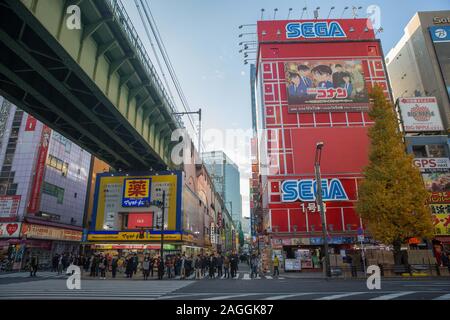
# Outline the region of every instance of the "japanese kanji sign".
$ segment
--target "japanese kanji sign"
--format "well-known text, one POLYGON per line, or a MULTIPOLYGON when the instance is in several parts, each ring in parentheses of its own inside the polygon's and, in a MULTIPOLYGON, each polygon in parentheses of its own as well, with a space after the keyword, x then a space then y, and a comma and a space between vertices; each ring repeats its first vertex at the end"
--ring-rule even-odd
POLYGON ((124 184, 122 202, 122 207, 144 207, 149 205, 150 201, 151 190, 150 185, 151 183, 150 178, 131 178, 124 180, 124 184))

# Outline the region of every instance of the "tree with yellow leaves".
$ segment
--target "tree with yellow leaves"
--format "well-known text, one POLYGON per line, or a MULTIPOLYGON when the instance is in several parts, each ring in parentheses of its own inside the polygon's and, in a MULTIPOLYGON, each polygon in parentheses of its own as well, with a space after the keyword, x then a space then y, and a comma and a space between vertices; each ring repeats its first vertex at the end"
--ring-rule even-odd
POLYGON ((419 171, 413 164, 413 156, 406 154, 401 132, 399 130, 397 119, 393 106, 385 97, 382 89, 376 85, 370 95, 373 102, 373 106, 369 114, 375 123, 369 130, 369 136, 371 140, 371 145, 369 155, 369 164, 364 171, 364 179, 359 188, 359 197, 356 210, 366 224, 369 231, 373 238, 385 244, 392 244, 394 248, 395 264, 401 264, 401 245, 411 237, 430 238, 433 233, 431 214, 426 204, 428 196, 419 171))

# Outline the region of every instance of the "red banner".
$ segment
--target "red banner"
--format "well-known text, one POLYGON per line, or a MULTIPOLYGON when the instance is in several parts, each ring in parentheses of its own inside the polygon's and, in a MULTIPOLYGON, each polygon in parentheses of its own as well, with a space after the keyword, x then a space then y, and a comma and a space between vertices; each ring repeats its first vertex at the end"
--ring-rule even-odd
POLYGON ((151 228, 153 225, 153 213, 151 212, 144 212, 142 213, 130 213, 128 216, 128 229, 147 228, 151 228))
POLYGON ((37 119, 30 115, 28 115, 25 128, 25 131, 35 131, 37 122, 37 119))
POLYGON ((48 126, 44 125, 43 129, 39 148, 38 153, 38 157, 33 182, 30 199, 27 210, 28 213, 34 214, 38 211, 43 179, 44 177, 45 167, 49 146, 49 141, 51 130, 48 126))

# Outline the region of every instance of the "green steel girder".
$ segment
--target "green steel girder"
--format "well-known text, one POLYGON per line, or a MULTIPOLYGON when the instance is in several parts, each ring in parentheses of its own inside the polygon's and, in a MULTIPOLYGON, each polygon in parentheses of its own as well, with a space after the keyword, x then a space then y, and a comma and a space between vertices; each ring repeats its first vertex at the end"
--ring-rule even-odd
MULTIPOLYGON (((7 43, 8 48, 13 48, 16 55, 23 57, 27 64, 31 64, 32 66, 40 76, 44 76, 45 81, 49 80, 58 89, 59 93, 69 98, 71 102, 75 102, 86 113, 86 110, 75 97, 75 96, 71 93, 77 89, 71 89, 64 86, 59 80, 55 79, 50 71, 58 69, 66 69, 61 67, 44 68, 31 56, 30 52, 36 54, 36 51, 31 50, 27 52, 27 48, 23 41, 20 45, 17 43, 5 33, 3 32, 3 28, 1 28, 2 33, 0 37, 3 43, 7 43)), ((92 152, 95 154, 96 152, 104 159, 108 158, 108 162, 111 164, 118 165, 121 167, 132 167, 140 161, 141 155, 136 153, 133 158, 134 164, 130 162, 124 158, 120 156, 118 150, 115 151, 109 147, 110 146, 97 139, 96 138, 96 134, 85 132, 84 137, 90 136, 90 139, 98 140, 94 143, 107 149, 107 153, 115 156, 113 157, 119 160, 116 160, 110 157, 106 157, 100 155, 100 150, 94 150, 88 147, 87 150, 92 152)), ((52 128, 60 131, 64 131, 57 128, 53 123, 49 123, 49 120, 43 117, 42 114, 38 114, 36 113, 38 110, 26 105, 19 99, 14 98, 14 96, 8 92, 2 89, 2 93, 7 97, 14 100, 18 103, 19 107, 22 107, 42 121, 49 124, 52 128)), ((79 132, 85 131, 83 127, 77 126, 77 122, 60 114, 61 117, 66 118, 65 120, 79 132)), ((17 84, 21 88, 27 87, 26 80, 20 79, 17 77, 13 82, 17 84)), ((33 91, 35 92, 29 91, 34 96, 39 96, 44 91, 47 96, 49 92, 43 90, 41 91, 33 91)), ((101 121, 96 121, 96 128, 89 128, 95 130, 101 130, 97 127, 102 127, 101 121)), ((141 167, 148 167, 151 165, 147 162, 141 162, 143 163, 137 166, 141 167)), ((76 142, 77 138, 75 133, 72 131, 73 136, 67 136, 72 140, 76 142)), ((33 31, 37 29, 42 29, 42 26, 36 25, 38 26, 33 25, 33 31)), ((60 105, 64 105, 64 109, 70 109, 70 103, 60 105)), ((69 62, 74 63, 70 59, 62 58, 65 63, 69 62)), ((41 104, 47 106, 51 106, 48 100, 41 104)), ((122 148, 129 149, 127 144, 123 142, 122 148)), ((133 150, 127 150, 126 155, 133 154, 133 150)), ((97 119, 93 113, 89 113, 93 119, 97 119)), ((6 74, 8 70, 3 68, 2 73, 6 74)), ((43 57, 48 54, 48 49, 45 54, 41 54, 43 57)), ((67 65, 68 71, 73 66, 67 65)), ((111 140, 111 132, 109 132, 109 139, 107 140, 111 140)), ((5 5, 4 1, 0 1, 0 4, 5 5)), ((33 38, 39 39, 39 36, 33 36, 33 38)), ((13 2, 13 5, 16 5, 20 6, 21 5, 13 2)), ((53 58, 55 62, 59 58, 53 58)), ((108 129, 104 125, 102 129, 108 129)), ((57 113, 55 109, 51 111, 57 113)), ((20 35, 24 34, 21 30, 20 35)), ((91 94, 94 98, 96 96, 91 94)), ((9 77, 13 79, 15 77, 9 77)), ((55 107, 54 103, 52 107, 55 107)), ((120 140, 116 141, 120 143, 120 140)), ((127 157, 126 158, 132 159, 132 158, 127 157)))
POLYGON ((110 65, 108 74, 110 76, 118 70, 123 64, 129 60, 134 58, 134 54, 128 54, 123 57, 119 59, 112 61, 110 65))
POLYGON ((129 103, 139 94, 141 90, 145 89, 149 84, 148 82, 143 82, 145 83, 141 83, 140 85, 130 89, 129 91, 128 98, 128 103, 129 103))
POLYGON ((118 44, 116 40, 113 40, 102 44, 98 46, 96 58, 98 59, 99 57, 104 55, 110 50, 116 46, 118 44))
MULTIPOLYGON (((85 91, 79 88, 70 87, 69 83, 65 80, 63 86, 57 88, 60 94, 67 95, 69 99, 74 101, 78 108, 87 116, 87 110, 83 110, 83 103, 94 97, 101 103, 99 108, 90 113, 94 121, 86 123, 95 124, 101 127, 100 129, 108 132, 107 128, 120 127, 119 132, 120 136, 126 136, 127 142, 119 139, 117 142, 123 146, 114 152, 117 154, 122 154, 121 149, 125 146, 129 146, 130 138, 136 142, 132 144, 140 146, 138 153, 134 154, 133 150, 129 150, 123 154, 132 155, 134 159, 138 159, 144 157, 148 160, 150 154, 155 165, 158 166, 162 159, 166 160, 166 154, 159 156, 155 149, 151 149, 147 142, 143 138, 132 126, 135 125, 128 122, 122 122, 122 125, 114 124, 114 118, 121 119, 121 114, 114 106, 93 83, 94 83, 87 75, 82 73, 80 67, 69 56, 62 47, 55 44, 55 40, 40 24, 36 18, 30 18, 30 12, 20 4, 14 3, 14 0, 0 0, 0 4, 8 4, 18 16, 25 20, 30 27, 39 35, 36 39, 41 39, 50 46, 58 58, 54 58, 57 61, 61 61, 64 65, 61 67, 55 66, 47 69, 47 71, 57 71, 57 70, 66 72, 64 80, 75 77, 82 81, 85 86, 89 87, 91 92, 85 91), (74 92, 82 94, 90 97, 85 97, 80 101, 74 98, 74 92), (109 110, 108 114, 102 114, 102 110, 101 105, 109 110), (112 117, 107 115, 112 111, 115 115, 112 117), (102 127, 101 123, 105 123, 106 127, 102 127), (101 117, 103 121, 98 121, 101 117)), ((138 102, 137 110, 143 107, 147 106, 144 110, 143 116, 144 116, 143 120, 152 117, 155 113, 159 113, 158 106, 150 106, 149 99, 153 99, 153 96, 148 96, 145 100, 138 102)), ((97 58, 105 54, 111 49, 118 44, 116 40, 99 45, 101 46, 97 48, 97 58)), ((91 35, 99 30, 99 20, 97 25, 93 24, 84 31, 91 35)), ((129 78, 120 77, 121 87, 129 81, 136 73, 136 69, 132 69, 135 70, 127 76, 129 78)), ((118 70, 125 63, 119 60, 110 65, 110 70, 113 69, 118 70)), ((51 79, 51 83, 55 83, 55 79, 51 72, 45 76, 51 79)), ((151 164, 146 161, 145 162, 137 166, 148 168, 151 164)), ((150 128, 146 131, 150 137, 151 129, 151 121, 147 121, 150 128)), ((166 117, 158 120, 166 122, 166 117)), ((167 111, 164 107, 163 112, 167 115, 167 111)), ((22 34, 24 28, 22 28, 19 34, 22 34)), ((108 23, 107 19, 101 23, 108 23)), ((96 105, 94 102, 88 105, 96 105)), ((112 130, 108 133, 112 135, 112 130)), ((110 157, 109 162, 113 161, 110 157)), ((134 56, 129 56, 127 58, 131 58, 134 56)), ((125 166, 130 165, 128 162, 125 166)), ((5 91, 5 95, 8 96, 8 95, 5 91)), ((28 68, 27 72, 30 72, 28 68)), ((52 58, 52 56, 47 57, 52 58)))
POLYGON ((61 128, 56 128, 54 123, 49 123, 48 118, 44 118, 40 112, 35 112, 36 108, 26 101, 26 99, 30 94, 36 101, 33 103, 40 102, 44 107, 38 108, 47 112, 50 111, 59 117, 55 119, 63 119, 68 123, 70 123, 70 127, 74 128, 83 135, 87 136, 99 146, 106 150, 116 158, 123 162, 126 165, 131 165, 128 161, 118 155, 107 145, 90 133, 80 124, 72 121, 70 117, 65 114, 62 110, 55 105, 44 95, 29 85, 16 74, 3 64, 0 63, 0 73, 11 79, 14 84, 20 84, 15 88, 19 90, 7 90, 3 84, 0 88, 0 91, 8 100, 17 105, 22 107, 26 111, 34 114, 37 119, 48 124, 48 125, 54 129, 61 130, 61 128), (24 91, 21 95, 20 91, 24 91))
POLYGON ((85 26, 84 26, 82 38, 82 41, 84 41, 100 28, 102 25, 110 21, 113 21, 113 17, 111 15, 110 17, 104 18, 102 18, 96 21, 85 26))

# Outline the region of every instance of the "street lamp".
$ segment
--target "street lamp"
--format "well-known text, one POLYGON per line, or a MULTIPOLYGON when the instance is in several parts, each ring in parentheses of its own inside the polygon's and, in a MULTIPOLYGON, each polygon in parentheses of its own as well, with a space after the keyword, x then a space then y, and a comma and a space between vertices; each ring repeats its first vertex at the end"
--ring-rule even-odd
POLYGON ((319 208, 321 216, 322 228, 324 242, 325 260, 326 276, 331 278, 330 261, 328 246, 328 241, 325 221, 325 217, 323 201, 322 196, 322 189, 320 167, 320 163, 322 151, 324 144, 323 142, 319 142, 316 144, 315 165, 316 191, 316 198, 319 208))

